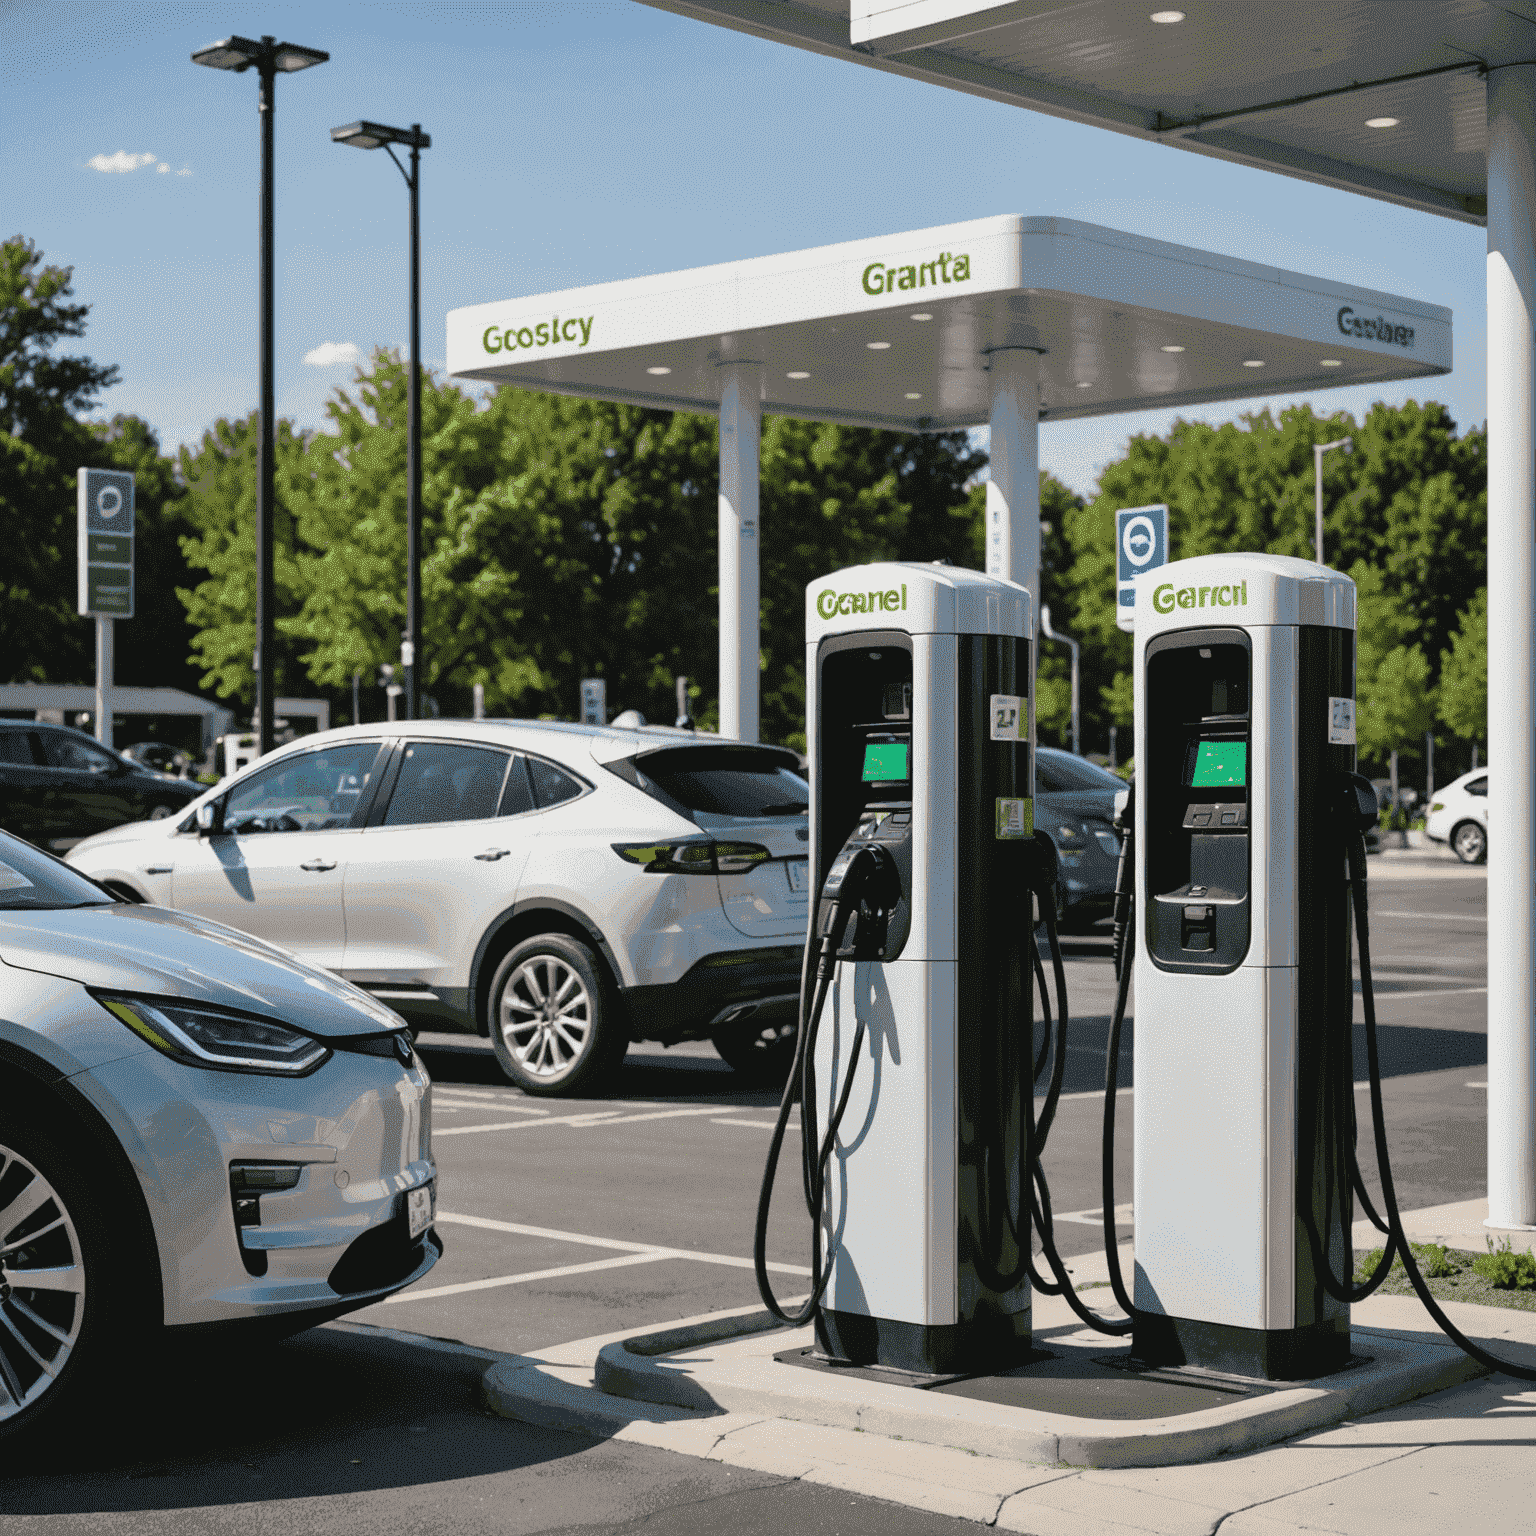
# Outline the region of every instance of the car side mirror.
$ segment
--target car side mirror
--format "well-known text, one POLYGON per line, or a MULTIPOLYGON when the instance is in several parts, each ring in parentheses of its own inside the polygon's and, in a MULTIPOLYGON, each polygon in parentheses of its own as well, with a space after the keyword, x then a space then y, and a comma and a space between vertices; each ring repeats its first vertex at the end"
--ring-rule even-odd
POLYGON ((220 835, 224 832, 223 819, 224 802, 222 796, 198 807, 196 814, 196 824, 199 837, 220 835))

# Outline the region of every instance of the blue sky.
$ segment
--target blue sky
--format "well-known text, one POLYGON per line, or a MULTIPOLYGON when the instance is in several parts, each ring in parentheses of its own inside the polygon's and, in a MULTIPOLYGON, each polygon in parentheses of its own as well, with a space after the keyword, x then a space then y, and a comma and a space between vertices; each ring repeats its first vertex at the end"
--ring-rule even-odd
MULTIPOLYGON (((405 342, 407 193, 387 158, 330 144, 328 129, 359 117, 424 127, 434 138, 423 171, 423 356, 440 366, 446 311, 462 305, 1003 213, 1055 214, 1447 305, 1456 316, 1456 371, 1421 387, 1320 392, 1314 404, 1361 413, 1373 399, 1440 398, 1464 430, 1485 419, 1484 238, 1483 230, 1021 111, 737 35, 623 0, 208 4, 200 0, 0 0, 0 99, 8 146, 3 232, 30 235, 52 261, 74 266, 77 296, 93 306, 85 350, 123 370, 104 407, 144 415, 171 447, 256 404, 256 202, 259 147, 255 79, 192 66, 190 51, 225 34, 267 34, 329 50, 331 62, 277 83, 277 397, 279 413, 319 428, 327 395, 351 380, 346 351, 405 342)), ((1085 494, 1134 431, 1165 432, 1174 413, 1150 412, 1042 427, 1041 463, 1085 494)), ((1233 419, 1252 402, 1186 412, 1207 421, 1233 419)))

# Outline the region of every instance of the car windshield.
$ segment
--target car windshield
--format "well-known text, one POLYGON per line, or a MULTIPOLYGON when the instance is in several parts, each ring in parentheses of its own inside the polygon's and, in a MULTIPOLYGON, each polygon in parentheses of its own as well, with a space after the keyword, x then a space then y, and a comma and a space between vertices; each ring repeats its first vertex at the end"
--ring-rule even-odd
POLYGON ((94 882, 38 849, 13 836, 0 833, 0 910, 49 910, 114 904, 114 898, 94 882))
POLYGON ((1114 774, 1072 754, 1042 747, 1037 751, 1036 772, 1038 791, 1045 793, 1065 793, 1091 790, 1115 792, 1126 788, 1125 783, 1114 774))
POLYGON ((808 809, 809 785, 791 766, 795 760, 782 752, 753 747, 703 746, 669 749, 642 755, 633 762, 644 788, 647 780, 689 811, 744 817, 804 815, 808 809))

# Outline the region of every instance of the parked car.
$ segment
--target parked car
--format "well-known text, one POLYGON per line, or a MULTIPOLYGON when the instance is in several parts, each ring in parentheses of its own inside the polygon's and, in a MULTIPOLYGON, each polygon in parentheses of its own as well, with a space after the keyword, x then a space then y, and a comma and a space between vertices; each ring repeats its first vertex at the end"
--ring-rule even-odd
POLYGON ((1426 820, 1425 833, 1432 841, 1447 842, 1463 862, 1473 864, 1485 863, 1488 849, 1488 769, 1479 767, 1435 791, 1426 820))
POLYGON ((201 797, 184 818, 106 833, 74 848, 69 861, 129 899, 171 905, 251 932, 358 984, 423 1027, 488 1034, 506 1076, 532 1094, 578 1093, 604 1079, 632 1040, 711 1040, 724 1060, 747 1075, 781 1076, 792 1059, 807 908, 808 788, 792 752, 660 728, 629 729, 539 722, 441 720, 340 728, 291 743, 201 797))
POLYGON ((1060 881, 1061 922, 1074 928, 1088 927, 1111 913, 1121 843, 1113 825, 1116 796, 1127 788, 1124 780, 1081 757, 1061 750, 1041 746, 1036 753, 1035 826, 1049 835, 1057 851, 1060 881))
POLYGON ((202 793, 202 787, 135 763, 73 728, 30 721, 0 720, 0 829, 60 853, 87 836, 129 823, 174 817, 202 793))
POLYGON ((121 755, 146 768, 178 778, 190 778, 194 765, 194 757, 184 750, 167 743, 149 741, 135 743, 121 749, 121 755))
POLYGON ((44 1428, 71 1405, 101 1392, 121 1401, 125 1383, 156 1367, 155 1337, 214 1325, 290 1333, 379 1300, 427 1273, 442 1251, 432 1226, 435 1169, 430 1150, 430 1084, 401 1019, 368 995, 259 941, 194 916, 124 901, 19 838, 0 833, 0 1355, 0 1440, 44 1428))

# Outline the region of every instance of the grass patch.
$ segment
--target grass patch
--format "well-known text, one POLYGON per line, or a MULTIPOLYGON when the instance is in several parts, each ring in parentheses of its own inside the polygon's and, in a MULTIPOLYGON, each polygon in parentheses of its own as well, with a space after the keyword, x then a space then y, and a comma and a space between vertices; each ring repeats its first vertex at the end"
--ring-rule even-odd
MULTIPOLYGON (((1438 1300, 1463 1302, 1536 1312, 1536 1258, 1524 1251, 1513 1251, 1508 1236, 1496 1248, 1491 1237, 1487 1241, 1487 1252, 1479 1254, 1434 1244, 1409 1244, 1432 1295, 1438 1300)), ((1398 1295, 1415 1294, 1399 1258, 1375 1294, 1398 1295)), ((1356 1252, 1356 1284, 1367 1279, 1379 1263, 1384 1249, 1356 1252)))

